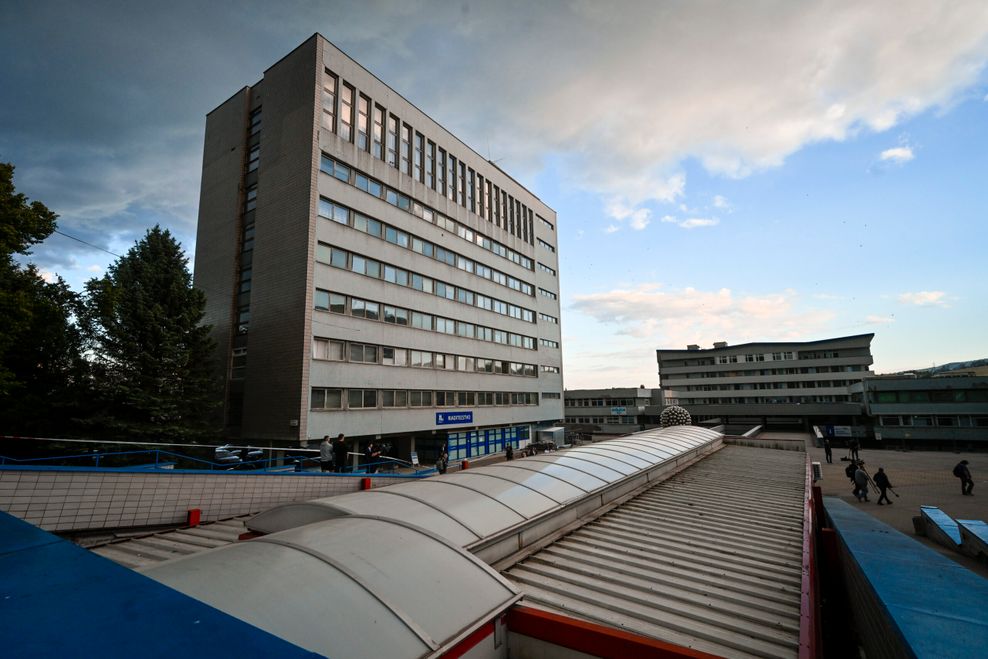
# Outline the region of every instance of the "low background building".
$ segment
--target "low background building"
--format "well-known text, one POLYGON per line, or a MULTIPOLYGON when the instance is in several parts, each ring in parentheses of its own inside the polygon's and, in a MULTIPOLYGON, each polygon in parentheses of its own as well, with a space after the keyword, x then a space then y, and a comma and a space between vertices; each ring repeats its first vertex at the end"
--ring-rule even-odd
POLYGON ((642 388, 621 388, 568 390, 564 392, 565 427, 568 434, 575 434, 583 436, 587 439, 595 435, 621 435, 659 426, 657 412, 651 415, 654 419, 649 419, 650 408, 660 407, 659 390, 642 388))

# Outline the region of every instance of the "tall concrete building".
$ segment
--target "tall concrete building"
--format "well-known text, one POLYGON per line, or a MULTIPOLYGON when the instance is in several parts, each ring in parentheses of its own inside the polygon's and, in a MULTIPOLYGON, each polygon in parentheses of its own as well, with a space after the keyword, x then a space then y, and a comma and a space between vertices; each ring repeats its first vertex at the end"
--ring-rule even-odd
POLYGON ((735 345, 719 342, 708 350, 692 344, 684 350, 657 349, 660 384, 665 404, 682 405, 699 421, 718 419, 725 424, 740 418, 771 422, 801 424, 853 424, 864 412, 861 403, 852 401, 850 387, 875 374, 870 370, 873 360, 870 348, 874 333, 806 342, 760 342, 735 345))
POLYGON ((452 459, 481 455, 526 438, 533 429, 563 417, 556 213, 501 169, 477 153, 317 33, 264 72, 262 80, 237 92, 207 116, 194 284, 207 295, 206 322, 212 324, 225 380, 224 419, 228 436, 292 444, 342 432, 359 441, 389 440, 398 455, 434 450, 447 441, 452 459))

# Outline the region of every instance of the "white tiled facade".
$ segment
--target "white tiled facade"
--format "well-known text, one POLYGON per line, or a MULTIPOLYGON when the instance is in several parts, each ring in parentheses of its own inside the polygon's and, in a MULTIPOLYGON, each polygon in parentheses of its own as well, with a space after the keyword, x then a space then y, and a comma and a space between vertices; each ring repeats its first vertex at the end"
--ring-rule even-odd
POLYGON ((397 455, 407 454, 417 440, 442 441, 448 430, 489 436, 486 452, 503 446, 504 435, 521 436, 521 430, 563 418, 557 217, 548 206, 318 34, 266 71, 261 81, 240 91, 207 118, 195 284, 207 293, 207 317, 220 348, 227 384, 225 416, 229 433, 247 438, 301 442, 339 432, 362 440, 382 438, 394 442, 397 455), (470 414, 469 422, 439 425, 438 413, 470 414))
POLYGON ((48 531, 88 530, 104 528, 124 528, 184 523, 189 509, 199 508, 204 522, 262 511, 281 503, 336 495, 359 490, 360 477, 283 474, 243 474, 121 473, 95 471, 31 470, 0 470, 0 509, 48 531))

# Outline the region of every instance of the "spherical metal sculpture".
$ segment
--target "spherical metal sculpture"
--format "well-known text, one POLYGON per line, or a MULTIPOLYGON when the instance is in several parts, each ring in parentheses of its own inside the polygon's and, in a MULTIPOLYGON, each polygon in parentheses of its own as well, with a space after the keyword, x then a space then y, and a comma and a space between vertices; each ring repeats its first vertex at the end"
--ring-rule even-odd
POLYGON ((685 408, 678 406, 668 406, 660 413, 660 423, 662 428, 684 425, 691 425, 692 421, 689 413, 685 408))

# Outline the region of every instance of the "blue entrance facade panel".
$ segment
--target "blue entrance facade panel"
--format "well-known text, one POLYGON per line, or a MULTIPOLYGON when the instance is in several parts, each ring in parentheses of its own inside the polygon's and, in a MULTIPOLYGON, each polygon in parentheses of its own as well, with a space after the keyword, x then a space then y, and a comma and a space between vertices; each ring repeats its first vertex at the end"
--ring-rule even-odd
POLYGON ((509 443, 517 449, 520 442, 529 438, 529 425, 508 427, 447 433, 447 448, 450 460, 459 460, 479 457, 503 451, 509 443))

